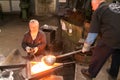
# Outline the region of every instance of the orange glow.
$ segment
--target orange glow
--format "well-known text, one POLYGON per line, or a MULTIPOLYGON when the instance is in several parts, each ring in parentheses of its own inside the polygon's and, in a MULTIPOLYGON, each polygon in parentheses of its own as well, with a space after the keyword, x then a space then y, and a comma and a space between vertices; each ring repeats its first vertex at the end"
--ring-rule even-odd
POLYGON ((30 63, 34 65, 31 66, 31 74, 35 74, 41 72, 51 69, 54 67, 61 65, 59 64, 61 63, 56 63, 52 66, 49 66, 47 65, 43 62, 32 62, 30 63))

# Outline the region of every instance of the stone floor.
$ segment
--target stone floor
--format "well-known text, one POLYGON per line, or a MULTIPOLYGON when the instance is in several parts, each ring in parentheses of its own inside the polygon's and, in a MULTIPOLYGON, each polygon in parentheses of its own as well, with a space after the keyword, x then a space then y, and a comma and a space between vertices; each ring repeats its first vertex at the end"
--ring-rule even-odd
MULTIPOLYGON (((107 74, 106 69, 109 68, 110 62, 110 58, 104 65, 103 67, 98 74, 96 78, 92 79, 95 80, 112 80, 114 79, 110 79, 112 78, 107 74)), ((80 63, 77 63, 75 69, 75 80, 87 80, 82 74, 80 70, 83 68, 86 68, 87 70, 88 66, 79 64, 80 63)), ((120 80, 120 75, 119 73, 117 80, 120 80)), ((119 72, 120 72, 120 71, 119 70, 119 72)))
MULTIPOLYGON (((24 52, 22 48, 21 47, 21 43, 23 36, 26 31, 28 31, 28 21, 24 22, 19 18, 19 15, 13 14, 5 14, 4 17, 5 18, 1 21, 0 19, 0 54, 4 54, 5 56, 8 55, 9 52, 14 49, 19 49, 20 51, 20 52, 24 54, 24 52)), ((58 25, 57 22, 56 18, 50 15, 51 16, 43 17, 39 17, 33 16, 35 17, 30 17, 30 19, 34 19, 32 18, 39 20, 41 26, 45 24, 56 26, 58 25)))
MULTIPOLYGON (((9 55, 10 52, 14 49, 19 49, 19 50, 23 56, 25 53, 21 47, 21 42, 24 34, 28 29, 28 20, 27 22, 23 22, 19 17, 19 15, 13 14, 7 14, 9 15, 4 15, 4 20, 1 21, 0 19, 0 54, 3 54, 5 56, 9 55)), ((62 68, 63 69, 58 70, 59 74, 63 75, 64 76, 64 80, 86 80, 80 72, 80 69, 85 66, 79 65, 75 65, 71 64, 73 65, 67 65, 62 68), (75 69, 75 74, 74 72, 75 69), (76 70, 75 68, 76 66, 76 70)), ((55 17, 51 15, 50 15, 46 17, 41 17, 43 16, 39 17, 30 17, 33 18, 38 19, 40 21, 40 25, 48 24, 49 25, 58 26, 59 22, 58 24, 58 19, 55 17)), ((101 71, 98 75, 96 79, 93 80, 109 80, 108 77, 107 73, 105 71, 107 67, 108 69, 108 67, 110 63, 110 61, 108 61, 104 66, 101 71)), ((59 33, 56 33, 56 36, 59 41, 59 36, 58 38, 59 33)), ((120 80, 120 74, 118 79, 119 80, 120 80)))

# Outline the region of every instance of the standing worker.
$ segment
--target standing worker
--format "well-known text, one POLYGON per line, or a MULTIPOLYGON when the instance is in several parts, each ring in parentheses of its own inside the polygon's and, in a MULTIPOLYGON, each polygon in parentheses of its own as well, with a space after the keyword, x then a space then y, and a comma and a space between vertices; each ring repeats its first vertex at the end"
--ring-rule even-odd
POLYGON ((110 75, 113 80, 116 80, 118 75, 120 64, 120 36, 119 38, 120 30, 120 0, 110 3, 109 4, 104 1, 106 0, 92 0, 91 5, 92 3, 92 8, 94 11, 92 18, 90 29, 90 30, 84 43, 84 45, 82 49, 83 54, 84 53, 90 50, 90 47, 91 45, 95 40, 98 34, 100 37, 99 41, 98 39, 96 45, 96 46, 93 51, 93 53, 90 64, 88 69, 82 69, 81 71, 84 76, 89 79, 95 78, 108 58, 112 55, 112 60, 111 67, 107 71, 109 75, 110 75))
POLYGON ((29 26, 29 30, 24 36, 22 43, 22 48, 26 51, 28 56, 30 56, 33 60, 33 58, 37 58, 38 56, 38 58, 43 56, 44 55, 45 55, 44 51, 46 46, 46 37, 44 32, 40 30, 39 29, 39 22, 37 20, 33 19, 31 21, 30 19, 29 26))
POLYGON ((29 12, 30 4, 30 0, 20 0, 20 4, 19 5, 21 10, 20 15, 20 17, 24 20, 22 21, 27 21, 28 20, 29 12))

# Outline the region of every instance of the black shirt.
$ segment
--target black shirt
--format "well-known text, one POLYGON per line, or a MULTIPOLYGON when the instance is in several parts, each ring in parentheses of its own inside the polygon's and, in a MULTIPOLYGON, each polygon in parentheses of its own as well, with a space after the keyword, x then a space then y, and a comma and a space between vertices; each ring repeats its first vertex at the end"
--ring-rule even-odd
POLYGON ((24 51, 27 46, 34 48, 34 47, 38 47, 38 50, 36 54, 34 55, 38 55, 42 54, 43 55, 42 53, 44 50, 46 46, 46 37, 43 31, 39 31, 35 40, 32 39, 30 32, 27 32, 24 36, 22 43, 22 49, 23 47, 24 51))
POLYGON ((99 7, 93 14, 91 23, 90 32, 91 33, 99 33, 102 41, 109 46, 115 48, 119 48, 120 50, 120 36, 119 38, 120 32, 120 13, 114 12, 114 11, 109 8, 111 8, 110 6, 111 4, 102 3, 99 7))

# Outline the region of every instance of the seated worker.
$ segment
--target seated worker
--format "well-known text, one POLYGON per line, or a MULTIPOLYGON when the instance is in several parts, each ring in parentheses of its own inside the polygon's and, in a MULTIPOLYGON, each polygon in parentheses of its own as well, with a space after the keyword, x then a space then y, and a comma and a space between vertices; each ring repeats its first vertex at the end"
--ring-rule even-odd
POLYGON ((41 30, 39 30, 39 22, 37 20, 33 19, 29 21, 29 31, 27 33, 26 32, 22 41, 22 48, 27 52, 29 59, 32 59, 37 58, 44 55, 45 53, 44 52, 46 45, 46 38, 45 33, 41 30))

